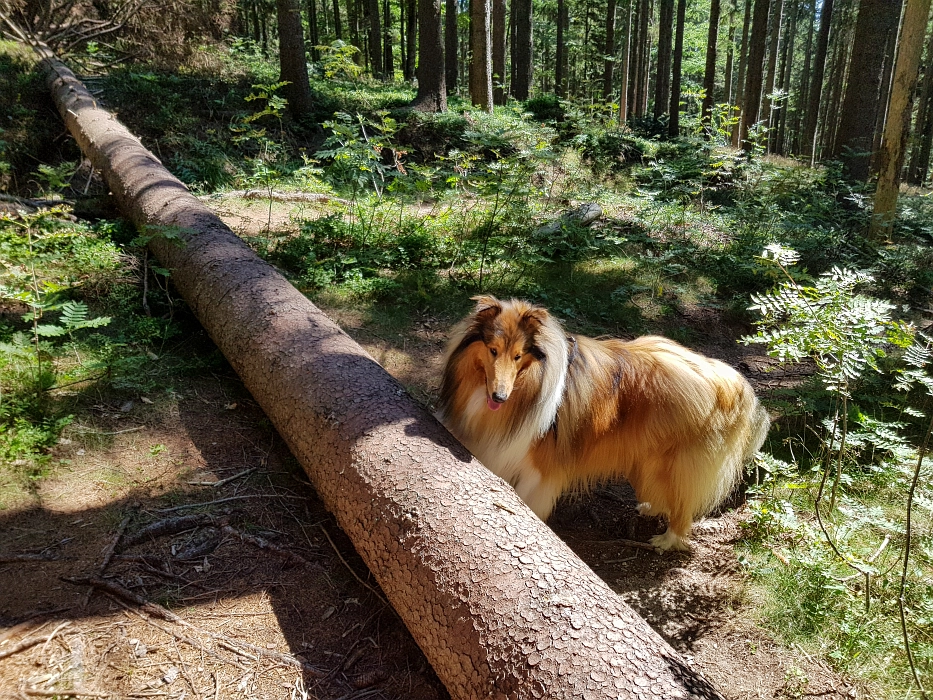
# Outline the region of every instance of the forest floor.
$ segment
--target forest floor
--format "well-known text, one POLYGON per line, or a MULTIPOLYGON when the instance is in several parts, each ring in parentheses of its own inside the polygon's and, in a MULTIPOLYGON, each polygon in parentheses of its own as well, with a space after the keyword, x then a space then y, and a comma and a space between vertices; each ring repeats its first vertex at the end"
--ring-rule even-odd
MULTIPOLYGON (((88 392, 78 395, 75 421, 66 429, 53 457, 66 462, 28 492, 6 496, 0 519, 0 631, 0 697, 46 696, 208 698, 445 698, 446 691, 272 427, 229 368, 187 376, 168 391, 149 395, 88 392), (100 575, 123 588, 93 591, 68 579, 100 575), (161 619, 162 607, 140 607, 140 599, 170 608, 176 617, 161 619), (161 531, 143 530, 160 522, 161 531)), ((548 523, 594 570, 728 698, 869 697, 869 689, 852 683, 800 649, 783 647, 756 624, 756 605, 735 550, 747 514, 741 504, 696 524, 692 554, 659 554, 621 544, 620 539, 645 540, 662 529, 662 523, 636 515, 634 495, 625 484, 612 484, 587 495, 563 499, 548 523)), ((327 312, 420 401, 430 405, 437 390, 440 356, 452 318, 413 317, 406 328, 390 326, 352 306, 319 302, 327 312)), ((686 310, 681 319, 698 340, 695 348, 743 369, 759 389, 781 379, 767 371, 772 361, 734 343, 748 329, 733 327, 710 309, 686 310)), ((243 235, 289 224, 295 207, 220 200, 212 204, 243 235)), ((216 351, 202 330, 185 337, 185 352, 207 356, 216 351)))

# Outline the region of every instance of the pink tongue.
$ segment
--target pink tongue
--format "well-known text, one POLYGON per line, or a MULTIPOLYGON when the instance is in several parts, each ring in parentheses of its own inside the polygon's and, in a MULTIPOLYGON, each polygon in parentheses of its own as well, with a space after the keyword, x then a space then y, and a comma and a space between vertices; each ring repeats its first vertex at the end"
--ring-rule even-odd
POLYGON ((487 405, 490 410, 495 411, 499 410, 502 404, 495 401, 491 398, 487 396, 487 405))

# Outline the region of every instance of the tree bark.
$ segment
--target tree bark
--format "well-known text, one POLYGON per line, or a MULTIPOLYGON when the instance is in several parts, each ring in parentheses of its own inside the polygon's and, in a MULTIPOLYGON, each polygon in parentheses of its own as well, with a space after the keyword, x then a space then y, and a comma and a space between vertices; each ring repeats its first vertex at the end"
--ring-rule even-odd
POLYGON ((412 104, 413 109, 425 112, 443 112, 447 110, 447 88, 445 82, 446 75, 444 46, 442 39, 441 16, 441 0, 418 0, 418 41, 419 49, 417 73, 418 79, 418 92, 412 104))
POLYGON ((658 42, 653 114, 656 120, 669 110, 671 99, 671 67, 673 43, 674 0, 660 0, 659 7, 658 42))
POLYGON ((731 5, 729 15, 729 25, 726 60, 724 70, 724 101, 727 105, 732 104, 733 90, 733 73, 734 67, 735 33, 736 33, 735 20, 736 0, 731 0, 731 5))
POLYGON ((383 37, 384 57, 383 68, 386 76, 390 81, 394 79, 394 64, 393 45, 392 16, 390 0, 383 0, 383 37))
POLYGON ((933 31, 929 35, 926 53, 926 61, 923 80, 914 132, 916 139, 908 171, 908 182, 913 185, 922 186, 927 176, 933 142, 933 31))
POLYGON ((686 5, 686 0, 678 0, 675 24, 675 33, 670 103, 670 116, 668 126, 668 133, 671 138, 679 137, 679 126, 681 91, 683 52, 686 5))
POLYGON ((288 109, 294 118, 301 119, 312 111, 312 103, 307 66, 307 60, 302 33, 301 13, 296 0, 277 0, 277 17, 279 28, 279 41, 280 79, 289 83, 282 88, 288 103, 288 109))
POLYGON ((366 7, 369 18, 369 47, 372 70, 373 74, 378 77, 383 77, 385 73, 383 65, 382 35, 379 0, 366 0, 366 7))
POLYGON ((607 6, 605 28, 604 61, 603 72, 603 84, 602 97, 605 102, 610 102, 613 94, 613 78, 615 62, 615 51, 616 5, 616 0, 607 0, 607 6))
POLYGON ((340 11, 339 4, 339 0, 333 0, 333 7, 335 31, 335 36, 337 40, 342 40, 342 27, 340 11))
POLYGON ((816 0, 810 0, 810 5, 803 11, 807 13, 807 37, 804 47, 804 64, 800 76, 794 102, 795 103, 793 133, 793 138, 790 149, 795 153, 801 153, 802 133, 809 93, 809 85, 811 69, 811 53, 815 19, 815 8, 816 0))
POLYGON ((844 173, 850 179, 863 182, 869 180, 871 156, 878 113, 885 108, 881 101, 886 46, 889 32, 896 31, 900 18, 901 0, 860 0, 853 44, 858 49, 852 52, 841 112, 841 120, 831 154, 843 163, 844 173))
POLYGON ((568 0, 557 0, 556 50, 555 69, 555 92, 557 96, 562 97, 566 95, 566 67, 567 63, 565 35, 566 30, 566 26, 569 22, 569 17, 566 2, 568 0))
POLYGON ((911 114, 910 102, 917 82, 920 59, 932 0, 907 0, 901 27, 887 118, 879 156, 879 172, 869 237, 875 240, 887 239, 890 235, 896 215, 896 207, 900 177, 911 114))
POLYGON ((493 111, 491 51, 490 31, 491 27, 491 0, 470 0, 470 41, 471 55, 469 79, 471 103, 489 112, 493 111))
POLYGON ((766 42, 770 0, 755 0, 754 9, 754 15, 749 44, 749 49, 745 80, 744 97, 741 116, 740 135, 740 141, 742 148, 748 151, 752 146, 747 140, 750 129, 758 122, 763 74, 763 66, 766 42))
MULTIPOLYGON (((309 40, 311 44, 311 55, 313 61, 320 61, 320 56, 317 47, 320 43, 317 9, 317 0, 308 0, 307 5, 307 12, 309 31, 309 40)), ((282 49, 280 48, 280 54, 282 49)))
POLYGON ((505 76, 506 54, 506 0, 492 0, 492 45, 493 101, 495 105, 504 105, 506 101, 506 80, 505 76))
POLYGON ((417 0, 404 0, 406 7, 406 12, 408 24, 408 30, 406 36, 406 53, 404 65, 404 74, 406 80, 412 80, 416 75, 416 71, 418 47, 418 4, 417 0))
POLYGON ((783 96, 777 117, 777 132, 775 138, 769 138, 769 150, 773 153, 786 153, 785 131, 790 102, 789 101, 791 89, 791 75, 796 37, 797 21, 800 8, 798 3, 792 0, 788 22, 788 29, 784 34, 783 48, 779 72, 780 78, 780 86, 783 96))
MULTIPOLYGON (((457 91, 459 73, 458 62, 458 40, 459 36, 458 27, 459 4, 458 0, 446 0, 445 8, 444 31, 445 68, 446 88, 449 95, 457 91)), ((419 27, 421 10, 419 8, 419 27)))
POLYGON ((629 90, 629 69, 631 49, 632 12, 635 0, 627 0, 625 14, 626 20, 624 34, 624 43, 622 51, 622 63, 620 71, 621 82, 620 91, 619 124, 621 125, 627 120, 628 116, 629 102, 628 98, 629 90))
POLYGON ((817 45, 810 76, 809 95, 806 108, 801 143, 803 153, 812 157, 815 149, 814 144, 823 88, 823 81, 830 30, 832 22, 833 0, 824 0, 820 14, 820 25, 817 37, 817 45))
POLYGON ((141 229, 180 231, 181 241, 154 237, 149 248, 171 273, 174 284, 283 437, 454 699, 544 696, 551 698, 722 698, 525 506, 510 487, 483 467, 354 341, 240 240, 91 96, 69 70, 46 52, 49 83, 61 115, 86 155, 103 175, 123 212, 141 229))
POLYGON ((740 142, 741 122, 741 112, 743 107, 745 91, 745 78, 748 62, 748 43, 752 12, 752 0, 745 0, 745 10, 744 14, 742 38, 739 55, 739 66, 736 84, 736 95, 734 103, 739 109, 739 118, 733 127, 732 142, 733 147, 738 147, 740 142))
MULTIPOLYGON (((770 128, 772 124, 773 108, 770 96, 774 91, 777 62, 777 55, 779 50, 783 15, 783 0, 776 0, 772 3, 771 20, 769 32, 770 36, 770 43, 768 55, 768 66, 763 97, 764 111, 764 120, 770 128)), ((771 140, 770 133, 768 137, 769 147, 771 140)))
POLYGON ((717 52, 718 31, 720 16, 720 0, 711 0, 710 15, 708 30, 704 82, 705 95, 702 104, 702 119, 708 123, 715 99, 714 95, 717 52))
POLYGON ((513 60, 514 79, 511 92, 517 100, 524 101, 529 98, 533 79, 533 5, 532 0, 512 0, 511 9, 514 27, 513 60))

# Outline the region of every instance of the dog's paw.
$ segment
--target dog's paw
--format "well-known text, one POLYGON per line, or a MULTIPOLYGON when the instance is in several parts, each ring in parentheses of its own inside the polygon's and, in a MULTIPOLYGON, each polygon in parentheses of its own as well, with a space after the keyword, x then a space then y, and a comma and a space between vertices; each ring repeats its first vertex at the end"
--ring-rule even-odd
POLYGON ((669 527, 666 532, 660 535, 655 536, 650 539, 650 544, 658 549, 662 552, 671 550, 689 552, 691 547, 685 538, 675 533, 669 527))
POLYGON ((638 514, 644 516, 648 516, 652 515, 652 504, 648 502, 643 502, 636 505, 636 510, 638 514))

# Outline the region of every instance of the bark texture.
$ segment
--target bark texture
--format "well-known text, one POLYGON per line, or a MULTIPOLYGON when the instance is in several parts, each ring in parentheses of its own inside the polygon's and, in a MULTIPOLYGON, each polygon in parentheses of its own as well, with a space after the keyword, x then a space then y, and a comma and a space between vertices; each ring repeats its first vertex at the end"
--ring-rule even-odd
POLYGON ((718 28, 720 17, 720 0, 711 0, 710 16, 708 30, 705 68, 704 77, 704 98, 702 104, 702 118, 708 122, 714 102, 715 78, 717 51, 718 28))
POLYGON ((763 77, 763 70, 769 13, 770 0, 755 0, 746 71, 740 130, 740 142, 743 149, 749 150, 753 147, 747 140, 749 132, 758 123, 761 100, 761 92, 763 77))
POLYGON ((445 59, 441 23, 441 0, 418 0, 418 37, 419 51, 417 72, 418 80, 418 92, 412 104, 413 109, 426 112, 442 112, 447 110, 447 87, 445 83, 445 59))
POLYGON ((493 109, 491 37, 491 0, 470 0, 470 44, 471 56, 469 76, 470 97, 472 104, 492 113, 493 109))
POLYGON ((454 698, 722 698, 520 501, 512 489, 483 467, 392 378, 374 360, 269 265, 262 261, 148 152, 111 114, 99 108, 92 96, 64 65, 45 53, 49 84, 61 115, 83 151, 104 176, 122 210, 137 226, 181 231, 182 245, 156 238, 150 245, 191 307, 289 445, 454 698))
POLYGON ((513 0, 511 7, 514 28, 513 63, 514 79, 512 85, 512 93, 517 100, 524 101, 529 98, 533 79, 533 5, 532 0, 513 0))
POLYGON ((307 61, 302 33, 300 9, 296 0, 277 0, 277 16, 279 27, 279 51, 281 80, 289 82, 284 88, 284 93, 288 101, 288 109, 296 119, 304 118, 313 108, 307 66, 307 61))

